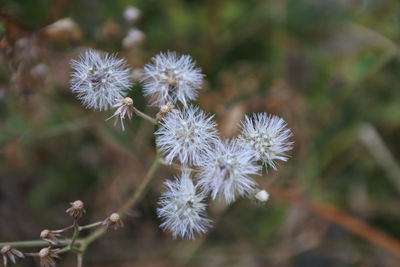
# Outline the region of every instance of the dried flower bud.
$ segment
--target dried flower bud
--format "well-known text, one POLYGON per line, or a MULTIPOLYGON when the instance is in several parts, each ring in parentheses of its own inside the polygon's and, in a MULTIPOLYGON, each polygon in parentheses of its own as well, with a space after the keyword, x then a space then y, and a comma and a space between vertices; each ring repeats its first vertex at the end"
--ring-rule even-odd
POLYGON ((53 245, 57 245, 58 244, 58 240, 61 236, 60 231, 54 231, 46 229, 40 233, 40 237, 44 240, 48 242, 53 245))
POLYGON ((4 266, 8 266, 8 262, 11 261, 11 263, 16 264, 16 258, 24 258, 24 254, 20 251, 15 249, 8 245, 2 247, 0 252, 2 256, 4 266))
POLYGON ((169 102, 165 105, 163 105, 161 106, 159 111, 156 116, 156 119, 159 121, 167 114, 173 109, 174 109, 175 106, 170 102, 169 102))
POLYGON ((60 258, 57 252, 60 250, 58 249, 52 249, 49 247, 45 248, 44 248, 39 251, 40 262, 40 266, 43 267, 55 267, 56 265, 56 259, 60 259, 60 258))
POLYGON ((115 231, 118 228, 120 228, 124 226, 124 224, 119 215, 120 214, 114 213, 112 213, 107 219, 103 221, 103 225, 106 225, 107 228, 112 227, 113 227, 115 231))
POLYGON ((132 117, 134 111, 133 100, 129 97, 125 97, 125 98, 118 100, 116 104, 113 105, 113 108, 116 108, 116 110, 112 116, 107 119, 108 120, 114 117, 115 117, 115 122, 114 124, 116 125, 118 121, 118 117, 120 119, 121 125, 122 130, 124 130, 124 125, 123 121, 126 117, 130 120, 132 117))
POLYGON ((44 34, 51 39, 55 40, 64 41, 78 41, 81 39, 82 35, 82 31, 77 23, 71 18, 63 18, 47 26, 43 29, 44 34))
POLYGON ((78 200, 75 201, 70 203, 71 207, 66 210, 66 213, 70 215, 68 216, 74 217, 76 220, 82 217, 86 212, 86 211, 84 208, 84 204, 82 201, 78 200))

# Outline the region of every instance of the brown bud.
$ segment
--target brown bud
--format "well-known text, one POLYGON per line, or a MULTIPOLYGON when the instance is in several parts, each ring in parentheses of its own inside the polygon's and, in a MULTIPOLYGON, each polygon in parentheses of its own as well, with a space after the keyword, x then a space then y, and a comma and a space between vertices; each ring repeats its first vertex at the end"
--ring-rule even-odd
POLYGON ((58 240, 61 236, 60 231, 54 231, 46 229, 40 233, 40 237, 44 240, 48 242, 53 245, 57 245, 58 241, 58 240))
POLYGON ((134 105, 133 104, 133 102, 132 98, 128 97, 125 97, 122 101, 123 105, 130 106, 134 105))
POLYGON ((12 246, 7 245, 2 247, 0 252, 2 256, 4 266, 8 266, 9 261, 14 264, 16 264, 16 259, 19 258, 24 258, 24 254, 20 251, 11 247, 12 246))
POLYGON ((56 259, 60 259, 59 255, 58 254, 59 249, 52 249, 49 247, 45 248, 44 248, 39 251, 40 265, 42 267, 55 267, 56 265, 56 259))
POLYGON ((115 231, 118 228, 120 228, 124 226, 124 224, 119 215, 120 214, 114 213, 107 218, 107 219, 103 221, 103 225, 106 225, 107 228, 112 227, 113 227, 115 231))
POLYGON ((173 110, 175 106, 170 102, 169 101, 166 105, 162 105, 160 108, 160 109, 156 116, 156 119, 159 121, 167 114, 172 110, 173 110))
POLYGON ((66 210, 66 213, 70 215, 68 216, 74 217, 76 220, 82 217, 86 212, 86 211, 84 208, 84 204, 82 201, 78 200, 75 201, 70 203, 71 207, 66 210))

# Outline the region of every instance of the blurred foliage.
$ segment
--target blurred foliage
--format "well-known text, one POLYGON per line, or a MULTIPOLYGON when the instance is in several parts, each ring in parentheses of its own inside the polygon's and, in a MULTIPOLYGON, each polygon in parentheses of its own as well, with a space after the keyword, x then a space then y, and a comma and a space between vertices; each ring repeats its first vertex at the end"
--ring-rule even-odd
MULTIPOLYGON (((140 69, 156 52, 170 50, 192 55, 208 76, 198 102, 207 111, 215 113, 223 136, 234 136, 238 130, 236 125, 245 113, 265 111, 282 116, 293 129, 296 147, 287 163, 281 164, 278 172, 270 170, 265 177, 256 179, 262 188, 271 189, 271 201, 262 207, 255 207, 245 199, 229 207, 212 206, 210 212, 215 222, 214 230, 205 238, 195 242, 175 241, 158 229, 159 222, 154 211, 164 178, 172 177, 174 170, 165 168, 158 172, 158 179, 138 209, 132 212, 123 230, 109 234, 89 250, 89 266, 297 266, 399 266, 399 256, 368 242, 315 214, 303 205, 274 193, 273 188, 297 188, 311 201, 329 204, 358 218, 395 239, 400 240, 399 180, 400 148, 400 74, 399 52, 400 32, 400 2, 391 0, 285 0, 277 1, 165 0, 110 1, 88 0, 3 0, 0 4, 1 19, 0 94, 0 240, 36 239, 41 229, 63 225, 66 218, 63 213, 68 202, 79 198, 86 201, 90 217, 97 218, 115 210, 127 195, 139 184, 155 153, 151 126, 135 118, 124 133, 105 119, 112 114, 84 110, 68 89, 69 61, 87 46, 116 53, 127 58, 133 68, 140 69), (124 47, 121 42, 130 27, 139 28, 145 35, 145 40, 131 48, 124 47), (67 17, 76 22, 75 27, 70 26, 61 37, 48 29, 50 24, 67 17), (141 17, 134 25, 123 20, 122 13, 129 4, 141 9, 141 17), (376 135, 368 134, 366 124, 376 135)), ((153 114, 158 111, 146 107, 140 85, 135 85, 131 94, 138 108, 153 114)), ((59 266, 73 266, 69 258, 59 266)), ((28 261, 26 266, 36 266, 28 261)))

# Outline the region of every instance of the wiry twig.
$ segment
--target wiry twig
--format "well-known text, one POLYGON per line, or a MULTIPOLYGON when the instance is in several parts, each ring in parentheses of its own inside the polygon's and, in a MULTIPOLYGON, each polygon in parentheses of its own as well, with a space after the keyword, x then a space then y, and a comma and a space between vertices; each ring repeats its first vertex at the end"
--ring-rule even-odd
MULTIPOLYGON (((123 216, 129 209, 134 207, 143 196, 150 184, 154 177, 154 176, 160 165, 159 157, 157 155, 146 176, 142 182, 137 190, 132 194, 130 198, 129 197, 117 212, 123 216)), ((88 246, 106 232, 106 228, 100 228, 87 237, 82 241, 81 248, 84 252, 88 246)))

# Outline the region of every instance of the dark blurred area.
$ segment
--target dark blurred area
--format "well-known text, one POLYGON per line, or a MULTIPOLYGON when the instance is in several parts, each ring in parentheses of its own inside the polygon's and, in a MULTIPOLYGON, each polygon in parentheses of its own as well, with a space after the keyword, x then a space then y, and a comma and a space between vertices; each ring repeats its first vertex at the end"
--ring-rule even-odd
MULTIPOLYGON (((272 195, 266 205, 260 207, 243 198, 227 208, 215 202, 209 212, 215 227, 206 237, 193 241, 172 240, 171 236, 159 229, 160 222, 155 212, 164 179, 172 178, 176 170, 165 167, 160 169, 150 190, 126 219, 124 229, 109 232, 90 247, 85 260, 88 266, 325 266, 400 266, 400 70, 399 53, 400 31, 400 2, 391 0, 282 0, 276 1, 168 0, 109 1, 91 0, 2 0, 0 7, 0 242, 38 239, 40 231, 46 228, 60 228, 70 223, 65 211, 71 201, 81 198, 86 204, 87 214, 83 222, 93 222, 116 210, 131 192, 137 188, 152 162, 155 152, 152 126, 139 118, 127 123, 125 133, 106 120, 113 112, 100 112, 84 109, 69 90, 70 60, 89 47, 116 53, 128 60, 136 76, 154 54, 169 50, 192 55, 207 76, 197 104, 215 115, 222 136, 231 137, 239 133, 237 125, 246 113, 266 111, 283 117, 294 131, 295 148, 288 162, 280 164, 278 171, 270 170, 256 181, 272 195), (126 11, 132 5, 140 13, 126 11)), ((137 82, 130 94, 138 108, 154 116, 158 111, 147 106, 137 82)), ((58 266, 75 266, 74 255, 64 254, 58 266)), ((38 266, 36 261, 28 259, 15 266, 38 266)))

